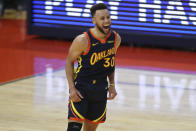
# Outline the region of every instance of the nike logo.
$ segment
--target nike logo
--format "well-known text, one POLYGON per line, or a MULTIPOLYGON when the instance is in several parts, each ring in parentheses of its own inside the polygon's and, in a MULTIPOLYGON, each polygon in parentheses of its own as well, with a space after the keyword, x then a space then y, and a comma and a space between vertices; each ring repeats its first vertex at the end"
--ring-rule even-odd
POLYGON ((98 43, 93 43, 92 46, 95 46, 99 43, 97 42, 98 43))

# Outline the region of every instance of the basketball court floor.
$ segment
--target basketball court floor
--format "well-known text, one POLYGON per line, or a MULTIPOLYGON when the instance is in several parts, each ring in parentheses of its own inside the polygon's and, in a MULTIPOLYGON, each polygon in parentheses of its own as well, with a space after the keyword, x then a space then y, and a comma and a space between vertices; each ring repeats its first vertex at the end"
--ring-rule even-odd
MULTIPOLYGON (((118 96, 113 101, 108 101, 107 108, 107 119, 105 123, 98 126, 98 131, 196 131, 196 52, 192 52, 176 50, 157 49, 149 48, 126 46, 121 46, 118 51, 116 62, 116 85, 118 96)), ((67 113, 68 91, 68 86, 65 73, 65 65, 68 49, 71 43, 70 41, 53 39, 41 38, 37 36, 30 36, 26 34, 26 24, 24 20, 18 20, 0 19, 0 61, 1 59, 0 69, 0 131, 65 131, 67 124, 67 113)))

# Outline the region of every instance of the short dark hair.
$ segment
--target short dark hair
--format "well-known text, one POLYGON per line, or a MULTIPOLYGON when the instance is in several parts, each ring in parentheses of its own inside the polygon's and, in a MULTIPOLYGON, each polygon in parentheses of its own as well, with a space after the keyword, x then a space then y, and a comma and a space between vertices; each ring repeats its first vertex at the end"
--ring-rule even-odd
POLYGON ((96 4, 92 6, 90 10, 91 11, 91 15, 93 18, 97 10, 108 9, 107 7, 108 6, 103 3, 98 3, 100 4, 96 4))

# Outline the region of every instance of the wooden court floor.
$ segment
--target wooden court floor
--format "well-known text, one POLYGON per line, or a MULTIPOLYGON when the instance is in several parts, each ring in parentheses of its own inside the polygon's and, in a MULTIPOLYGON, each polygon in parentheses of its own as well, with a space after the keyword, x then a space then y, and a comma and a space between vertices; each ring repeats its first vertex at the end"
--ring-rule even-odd
MULTIPOLYGON (((98 127, 98 131, 187 131, 196 131, 196 52, 160 49, 141 48, 121 46, 118 51, 116 62, 116 86, 118 95, 114 101, 108 101, 107 110, 107 118, 106 122, 98 127)), ((30 36, 26 34, 26 24, 24 20, 9 20, 5 19, 0 21, 0 61, 1 59, 0 70, 0 131, 65 131, 67 124, 67 113, 68 87, 64 68, 68 49, 71 43, 70 41, 41 38, 37 36, 30 36)))
MULTIPOLYGON (((100 125, 97 131, 158 131, 156 130, 165 131, 196 131, 196 77, 195 75, 164 72, 152 71, 148 71, 124 68, 118 67, 116 73, 116 80, 118 95, 114 101, 108 101, 107 119, 106 123, 100 125)), ((66 117, 67 113, 68 87, 65 74, 63 69, 54 71, 51 67, 47 67, 45 73, 32 77, 5 84, 0 87, 0 106, 1 104, 0 113, 0 130, 5 131, 52 131, 56 130, 61 131, 65 130, 67 121, 66 117)))

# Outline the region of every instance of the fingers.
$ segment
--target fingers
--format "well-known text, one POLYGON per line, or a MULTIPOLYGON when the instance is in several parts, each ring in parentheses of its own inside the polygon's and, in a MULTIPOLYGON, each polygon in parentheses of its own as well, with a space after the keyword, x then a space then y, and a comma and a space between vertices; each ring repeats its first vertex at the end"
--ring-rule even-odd
POLYGON ((70 96, 70 99, 74 102, 80 102, 81 100, 79 96, 70 96))
POLYGON ((79 91, 77 89, 76 91, 70 94, 70 99, 74 102, 80 102, 81 100, 82 98, 83 100, 83 97, 79 91))
POLYGON ((117 93, 109 93, 109 97, 106 99, 110 100, 114 99, 117 95, 117 93))
POLYGON ((116 97, 117 93, 116 93, 112 95, 111 94, 111 99, 110 100, 114 99, 116 97))
POLYGON ((81 98, 83 99, 83 97, 79 91, 77 91, 77 95, 81 98))
POLYGON ((115 98, 117 94, 116 90, 114 86, 111 86, 109 89, 108 94, 109 92, 108 97, 108 98, 106 99, 111 100, 115 98))

